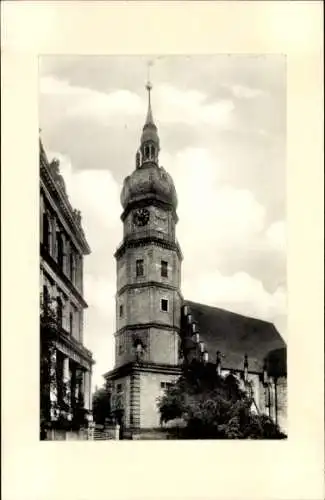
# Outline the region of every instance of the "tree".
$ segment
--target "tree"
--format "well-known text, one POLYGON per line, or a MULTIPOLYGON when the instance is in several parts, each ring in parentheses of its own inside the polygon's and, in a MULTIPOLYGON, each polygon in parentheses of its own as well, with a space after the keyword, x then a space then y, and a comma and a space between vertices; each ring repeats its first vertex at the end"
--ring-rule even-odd
POLYGON ((268 376, 272 377, 276 379, 283 377, 286 377, 287 373, 287 362, 286 364, 287 357, 287 353, 286 348, 278 348, 280 349, 275 349, 269 352, 265 359, 265 365, 267 369, 268 376))
POLYGON ((56 357, 57 353, 56 342, 60 333, 60 322, 58 318, 56 301, 47 297, 41 297, 40 314, 40 417, 41 439, 45 439, 46 435, 45 429, 55 426, 55 428, 68 430, 73 429, 77 430, 86 424, 86 410, 84 410, 84 401, 81 393, 76 397, 70 390, 69 384, 63 381, 61 376, 57 374, 57 361, 56 357), (71 419, 67 418, 70 413, 71 419))
POLYGON ((51 398, 51 393, 58 389, 56 385, 57 383, 55 369, 54 369, 56 352, 55 345, 55 340, 58 335, 58 325, 55 307, 53 301, 50 301, 47 297, 43 297, 43 301, 41 297, 40 312, 40 399, 41 421, 41 427, 50 425, 54 411, 55 413, 54 402, 51 398))
POLYGON ((194 360, 188 367, 184 368, 182 375, 176 383, 167 389, 164 395, 159 399, 158 404, 162 423, 178 418, 183 419, 185 425, 183 429, 178 429, 178 437, 185 439, 281 439, 286 437, 267 415, 254 414, 251 409, 253 401, 252 396, 240 387, 240 381, 232 374, 222 377, 217 374, 213 364, 204 365, 194 360))
POLYGON ((104 387, 101 388, 97 389, 93 395, 92 402, 93 420, 98 424, 104 424, 106 419, 111 417, 111 396, 108 390, 104 387))

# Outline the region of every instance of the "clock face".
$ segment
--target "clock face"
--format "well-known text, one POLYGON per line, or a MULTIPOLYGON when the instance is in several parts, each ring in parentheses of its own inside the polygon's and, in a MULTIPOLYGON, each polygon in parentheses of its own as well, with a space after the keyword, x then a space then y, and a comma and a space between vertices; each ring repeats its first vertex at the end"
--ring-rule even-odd
POLYGON ((135 225, 140 226, 144 226, 148 223, 149 219, 149 211, 146 209, 137 209, 133 214, 133 221, 135 225))

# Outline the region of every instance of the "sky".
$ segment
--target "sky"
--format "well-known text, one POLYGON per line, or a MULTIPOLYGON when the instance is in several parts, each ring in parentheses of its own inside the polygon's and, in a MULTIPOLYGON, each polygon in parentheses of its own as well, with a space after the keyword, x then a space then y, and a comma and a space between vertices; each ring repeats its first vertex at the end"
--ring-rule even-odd
POLYGON ((114 352, 116 265, 113 255, 122 238, 120 194, 124 178, 135 169, 135 158, 147 109, 147 93, 145 89, 149 61, 153 112, 161 143, 160 164, 172 175, 178 195, 178 217, 177 234, 184 256, 182 268, 182 293, 186 299, 204 303, 273 322, 285 340, 287 335, 286 237, 286 62, 283 56, 252 56, 221 55, 217 56, 160 56, 154 57, 82 56, 47 56, 40 59, 39 108, 41 136, 49 159, 58 158, 70 201, 74 208, 81 210, 83 226, 92 251, 84 260, 84 290, 88 308, 85 313, 84 343, 92 351, 96 362, 93 373, 93 385, 103 385, 102 375, 114 366, 114 352))

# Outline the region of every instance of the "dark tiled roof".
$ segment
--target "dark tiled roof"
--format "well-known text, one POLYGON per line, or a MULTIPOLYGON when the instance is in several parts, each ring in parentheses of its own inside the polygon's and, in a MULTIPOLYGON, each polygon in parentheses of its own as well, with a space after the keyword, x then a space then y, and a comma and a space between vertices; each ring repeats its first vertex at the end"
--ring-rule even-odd
POLYGON ((189 306, 194 321, 196 321, 200 335, 200 340, 204 340, 205 348, 209 354, 209 359, 215 363, 216 351, 220 351, 224 357, 222 357, 222 367, 237 370, 243 370, 244 354, 248 356, 249 371, 262 371, 265 357, 273 350, 286 348, 286 344, 272 323, 249 317, 214 307, 185 300, 183 304, 189 306))

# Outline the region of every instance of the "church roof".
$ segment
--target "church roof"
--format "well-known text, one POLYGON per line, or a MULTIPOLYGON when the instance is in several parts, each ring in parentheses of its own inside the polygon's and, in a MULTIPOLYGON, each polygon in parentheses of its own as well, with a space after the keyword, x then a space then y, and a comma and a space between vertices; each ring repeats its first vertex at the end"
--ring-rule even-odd
POLYGON ((264 360, 270 352, 276 349, 285 349, 286 345, 284 341, 275 327, 272 323, 249 317, 215 307, 185 300, 183 304, 189 306, 190 312, 194 320, 197 324, 201 340, 205 343, 205 348, 209 354, 209 359, 214 362, 216 356, 216 352, 220 350, 222 357, 222 366, 226 369, 243 370, 244 357, 247 353, 248 359, 249 371, 258 372, 262 372, 263 368, 264 360))

